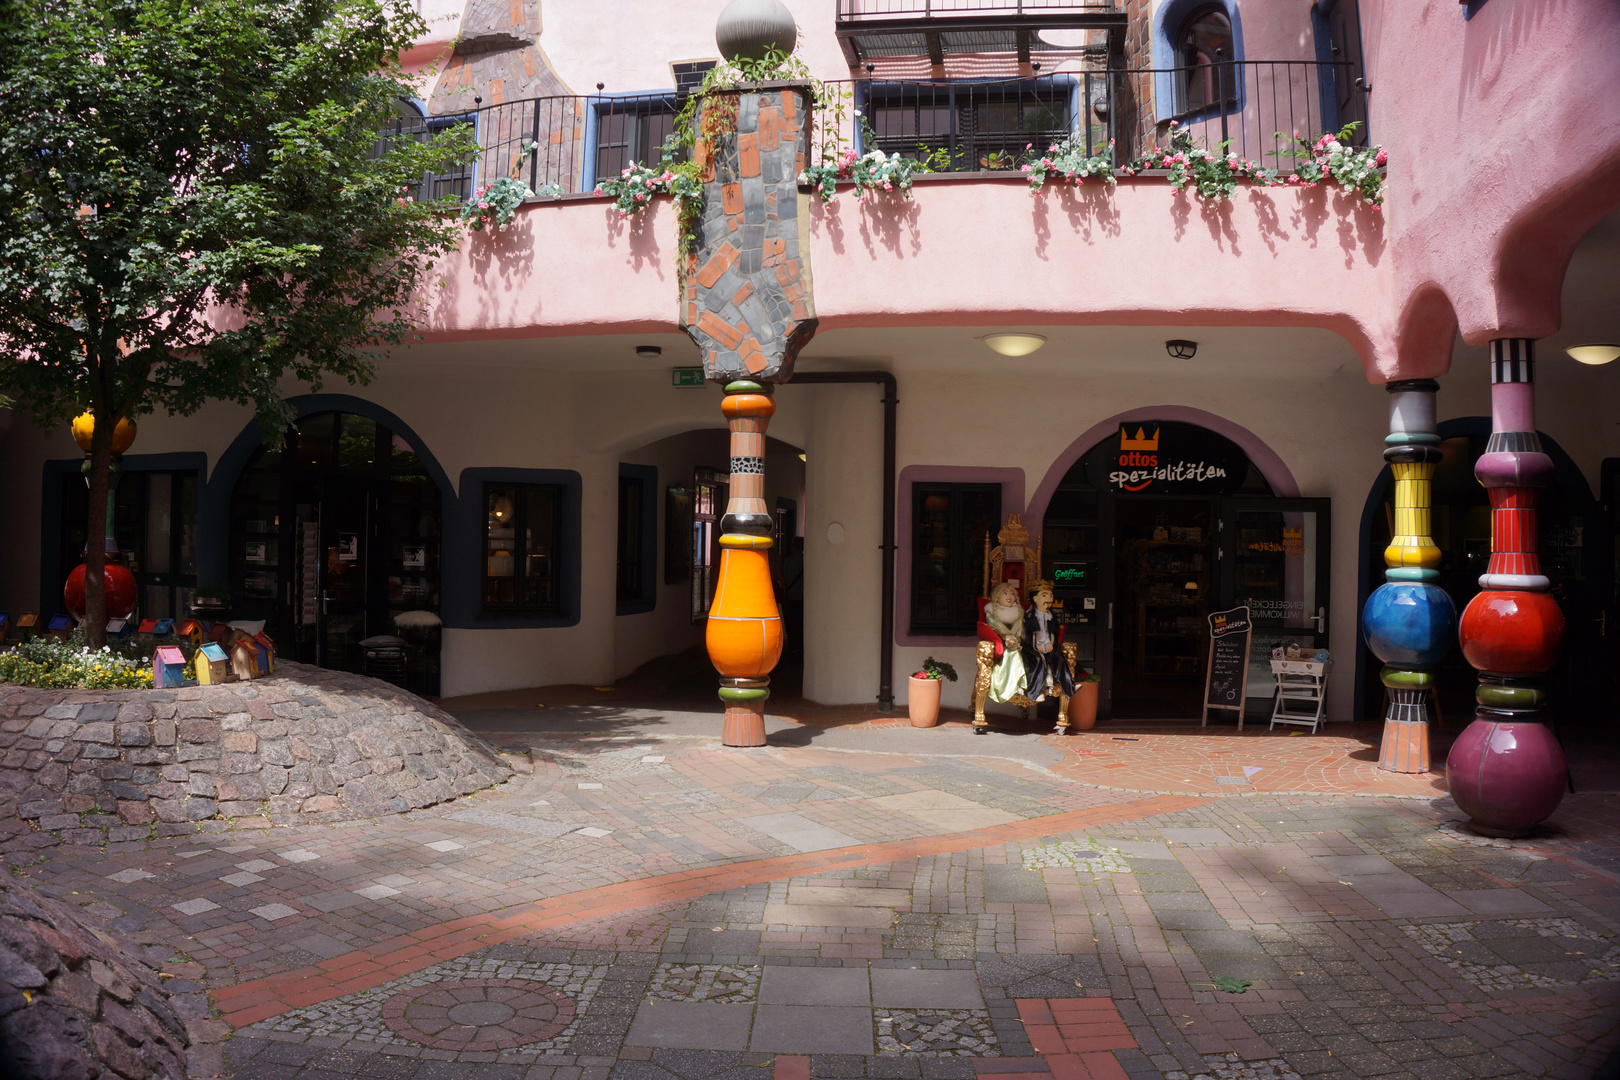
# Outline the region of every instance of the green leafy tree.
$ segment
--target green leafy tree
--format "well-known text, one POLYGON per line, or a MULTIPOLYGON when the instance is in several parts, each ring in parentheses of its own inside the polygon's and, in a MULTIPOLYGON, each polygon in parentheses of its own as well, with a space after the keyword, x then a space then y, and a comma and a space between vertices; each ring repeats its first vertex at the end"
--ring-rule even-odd
POLYGON ((459 234, 450 207, 413 198, 426 173, 452 171, 474 151, 468 130, 434 138, 378 139, 412 89, 398 58, 427 27, 407 0, 0 0, 0 391, 40 424, 57 424, 86 409, 96 416, 90 459, 87 632, 99 646, 106 621, 102 569, 111 440, 117 422, 159 409, 187 416, 213 398, 255 407, 268 440, 278 440, 290 419, 279 390, 287 378, 319 387, 324 376, 364 383, 382 351, 409 339, 421 290, 459 234))

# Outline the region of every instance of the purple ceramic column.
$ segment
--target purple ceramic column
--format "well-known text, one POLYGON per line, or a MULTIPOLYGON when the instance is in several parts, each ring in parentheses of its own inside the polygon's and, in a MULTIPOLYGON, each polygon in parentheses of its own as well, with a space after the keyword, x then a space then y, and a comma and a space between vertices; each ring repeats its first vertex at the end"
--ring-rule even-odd
POLYGON ((1474 472, 1488 493, 1492 510, 1492 555, 1479 592, 1463 612, 1458 634, 1464 657, 1480 672, 1475 719, 1453 746, 1447 761, 1448 784, 1453 798, 1470 817, 1470 828, 1489 836, 1523 835, 1554 812, 1566 787, 1567 766, 1562 749, 1549 728, 1543 675, 1557 659, 1564 628, 1563 614, 1548 592, 1549 579, 1542 574, 1537 547, 1536 507, 1540 489, 1552 483, 1552 460, 1543 452, 1534 426, 1533 339, 1508 338, 1491 341, 1493 432, 1474 472))

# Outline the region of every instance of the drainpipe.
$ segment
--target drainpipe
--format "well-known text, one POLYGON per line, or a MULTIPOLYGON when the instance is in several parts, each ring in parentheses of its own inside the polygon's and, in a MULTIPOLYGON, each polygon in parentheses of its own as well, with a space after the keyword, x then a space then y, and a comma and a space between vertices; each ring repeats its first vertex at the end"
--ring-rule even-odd
POLYGON ((897 381, 893 373, 880 371, 855 371, 851 372, 800 372, 793 375, 792 384, 846 384, 869 383, 881 384, 884 389, 884 419, 882 540, 880 544, 882 572, 882 601, 880 639, 880 678, 877 703, 880 710, 888 712, 894 709, 892 669, 893 663, 895 572, 895 554, 897 381))

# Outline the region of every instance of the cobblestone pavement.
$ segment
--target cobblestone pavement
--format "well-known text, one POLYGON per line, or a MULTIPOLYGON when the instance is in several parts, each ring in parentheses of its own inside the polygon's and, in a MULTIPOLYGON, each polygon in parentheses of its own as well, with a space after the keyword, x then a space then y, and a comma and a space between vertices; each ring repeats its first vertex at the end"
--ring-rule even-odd
POLYGON ((210 988, 220 1015, 238 1027, 225 1052, 237 1080, 326 1080, 331 1076, 563 1080, 807 1080, 811 1077, 1185 1078, 1592 1076, 1620 1041, 1620 796, 1572 795, 1539 838, 1491 842, 1460 831, 1458 810, 1443 797, 1383 797, 1238 789, 1166 794, 1148 769, 1111 768, 1107 789, 1076 780, 1074 763, 1097 744, 1073 738, 1052 767, 1000 756, 935 755, 921 732, 906 751, 800 746, 729 752, 709 738, 635 734, 535 736, 507 784, 439 807, 374 821, 212 831, 11 855, 14 872, 151 948, 170 948, 165 974, 210 988))

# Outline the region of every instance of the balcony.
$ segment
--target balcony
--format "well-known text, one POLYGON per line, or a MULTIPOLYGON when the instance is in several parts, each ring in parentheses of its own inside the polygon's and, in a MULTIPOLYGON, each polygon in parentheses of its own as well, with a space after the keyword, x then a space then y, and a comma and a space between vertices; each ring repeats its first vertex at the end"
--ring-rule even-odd
MULTIPOLYGON (((825 83, 851 107, 815 119, 813 158, 849 146, 864 152, 874 149, 927 161, 933 172, 1002 174, 1015 180, 1026 157, 1072 136, 1092 154, 1124 164, 1153 146, 1166 144, 1172 127, 1192 133, 1196 143, 1212 148, 1226 141, 1237 154, 1286 172, 1295 167, 1293 135, 1309 140, 1366 116, 1351 64, 1298 61, 1249 61, 1164 69, 1100 68, 1014 79, 864 79, 825 83)), ((457 172, 425 178, 424 195, 465 197, 479 184, 507 175, 533 188, 580 195, 634 162, 656 164, 682 102, 677 92, 634 95, 549 97, 506 102, 451 116, 405 118, 392 125, 385 138, 426 138, 456 124, 474 124, 481 153, 457 172)), ((1365 125, 1356 134, 1359 143, 1367 138, 1365 125)))
POLYGON ((1013 56, 1021 64, 1091 52, 1114 58, 1123 55, 1127 15, 1111 2, 1077 2, 1069 0, 838 0, 835 22, 836 34, 851 69, 871 69, 889 62, 925 57, 937 68, 962 57, 1013 56), (1086 43, 1082 31, 1095 31, 1102 41, 1086 43))

